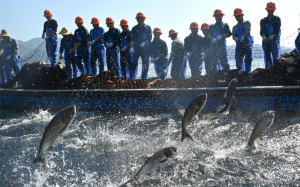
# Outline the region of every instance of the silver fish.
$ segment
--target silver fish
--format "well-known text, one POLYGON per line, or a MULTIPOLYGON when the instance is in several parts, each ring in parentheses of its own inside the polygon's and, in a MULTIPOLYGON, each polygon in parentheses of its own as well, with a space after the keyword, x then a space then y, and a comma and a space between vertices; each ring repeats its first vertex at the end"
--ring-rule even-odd
POLYGON ((76 106, 70 106, 57 113, 52 119, 46 127, 40 144, 38 154, 36 158, 34 159, 33 164, 40 162, 43 164, 45 170, 45 152, 48 150, 53 150, 53 145, 58 138, 60 138, 61 143, 63 140, 62 134, 66 131, 68 127, 72 122, 76 114, 76 106))
POLYGON ((196 98, 194 98, 186 109, 184 113, 183 119, 182 122, 182 136, 181 141, 182 141, 187 138, 188 140, 193 141, 193 138, 188 134, 186 129, 187 125, 191 124, 192 120, 194 120, 195 117, 198 117, 198 115, 202 109, 205 105, 207 100, 207 93, 206 93, 198 95, 196 98))
POLYGON ((248 149, 255 149, 254 141, 261 140, 262 136, 265 132, 266 130, 270 128, 270 127, 273 123, 275 116, 275 112, 271 110, 271 111, 264 112, 260 117, 256 123, 256 124, 251 134, 250 138, 246 147, 248 149))
POLYGON ((237 79, 235 78, 233 78, 228 85, 228 86, 223 98, 223 106, 222 104, 216 113, 217 114, 223 113, 225 111, 229 108, 231 104, 233 99, 234 99, 234 94, 236 87, 237 79))
POLYGON ((121 187, 125 187, 128 184, 134 181, 139 179, 140 176, 145 175, 151 174, 151 173, 160 171, 160 167, 164 164, 171 160, 176 156, 177 152, 177 148, 175 147, 168 147, 154 153, 151 157, 145 159, 144 165, 143 165, 134 177, 125 183, 121 185, 121 187))

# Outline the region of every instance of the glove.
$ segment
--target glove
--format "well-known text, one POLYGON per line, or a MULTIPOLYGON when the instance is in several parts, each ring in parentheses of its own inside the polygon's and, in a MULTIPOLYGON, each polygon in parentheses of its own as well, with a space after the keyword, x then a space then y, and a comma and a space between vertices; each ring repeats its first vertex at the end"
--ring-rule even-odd
POLYGON ((151 58, 151 63, 154 63, 155 62, 155 58, 153 58, 155 57, 151 58))
POLYGON ((90 45, 94 45, 96 42, 97 41, 93 40, 90 45))
POLYGON ((107 47, 110 48, 113 46, 113 43, 107 43, 107 47))
POLYGON ((266 36, 263 36, 263 41, 266 41, 267 40, 266 36))
POLYGON ((51 37, 48 35, 47 35, 46 36, 45 40, 47 40, 51 37))
POLYGON ((122 48, 121 51, 126 51, 127 47, 128 46, 126 46, 122 48))
POLYGON ((234 39, 237 43, 239 40, 239 38, 235 37, 234 38, 234 39))
POLYGON ((140 48, 141 46, 142 48, 145 46, 145 42, 144 42, 140 44, 140 48))
POLYGON ((240 41, 241 43, 245 41, 244 39, 244 35, 243 37, 242 35, 240 41))
POLYGON ((120 52, 120 47, 118 46, 116 46, 117 52, 120 52))
POLYGON ((214 38, 212 41, 213 44, 217 42, 218 41, 214 38))
POLYGON ((204 60, 206 56, 205 53, 203 53, 201 58, 202 62, 204 60))
POLYGON ((42 34, 42 39, 45 39, 45 34, 42 34))
POLYGON ((132 46, 129 51, 130 53, 134 53, 134 48, 132 46))
POLYGON ((6 60, 10 60, 11 59, 11 55, 8 55, 6 58, 6 60))
POLYGON ((275 35, 271 35, 268 39, 269 40, 273 40, 273 39, 275 35))
POLYGON ((59 58, 60 60, 63 59, 63 56, 60 54, 59 58))
POLYGON ((159 59, 159 57, 156 57, 154 60, 154 62, 157 62, 159 59))
POLYGON ((221 35, 216 38, 219 42, 222 38, 222 37, 221 35))

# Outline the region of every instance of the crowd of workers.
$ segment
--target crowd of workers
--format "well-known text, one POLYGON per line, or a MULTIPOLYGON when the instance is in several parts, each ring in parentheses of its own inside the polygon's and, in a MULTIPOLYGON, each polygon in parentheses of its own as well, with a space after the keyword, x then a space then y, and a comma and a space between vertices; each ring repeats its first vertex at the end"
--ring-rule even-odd
MULTIPOLYGON (((57 31, 58 25, 56 20, 52 19, 53 13, 49 10, 44 10, 44 16, 47 20, 44 24, 42 38, 46 40, 46 45, 47 55, 51 66, 55 66, 58 53, 59 53, 59 59, 64 59, 66 67, 66 74, 68 78, 76 77, 80 74, 96 75, 104 71, 105 61, 108 70, 114 72, 117 76, 131 79, 135 79, 137 75, 138 63, 139 56, 141 57, 142 65, 141 79, 147 79, 150 62, 154 63, 155 70, 158 78, 166 79, 169 67, 171 63, 171 76, 173 80, 186 79, 186 72, 187 62, 188 60, 192 76, 201 74, 204 62, 207 75, 211 75, 213 71, 221 69, 226 70, 230 70, 227 51, 226 38, 232 37, 236 44, 235 56, 237 69, 241 69, 250 73, 252 60, 253 38, 250 33, 251 29, 251 23, 243 19, 244 14, 242 9, 236 8, 234 13, 237 23, 231 31, 229 25, 222 21, 224 14, 219 8, 214 11, 213 17, 215 17, 216 23, 210 25, 204 22, 201 26, 194 21, 190 25, 191 34, 182 41, 178 36, 178 32, 172 28, 169 32, 169 36, 172 41, 171 52, 168 56, 168 48, 166 42, 160 39, 162 32, 160 28, 154 28, 153 33, 150 26, 145 24, 146 16, 141 12, 137 13, 136 18, 138 24, 129 31, 128 22, 125 18, 120 21, 122 32, 118 29, 114 27, 115 20, 110 17, 106 18, 107 32, 99 26, 100 22, 98 18, 94 17, 90 20, 94 28, 89 32, 84 26, 84 20, 81 16, 75 17, 75 22, 78 28, 75 30, 74 34, 64 27, 58 32, 57 31), (62 35, 63 36, 59 48, 57 33, 62 35), (197 34, 200 28, 204 37, 197 34), (153 41, 152 34, 154 35, 153 41)), ((276 7, 275 3, 269 2, 265 8, 268 13, 267 17, 263 18, 260 22, 260 32, 264 54, 265 69, 273 66, 279 58, 281 51, 280 49, 281 21, 279 17, 274 15, 276 7)), ((1 66, 1 83, 5 83, 9 79, 12 67, 16 74, 20 71, 18 55, 18 44, 16 40, 11 38, 6 30, 1 30, 2 39, 0 44, 1 66)), ((295 40, 296 49, 300 54, 300 33, 295 40)))

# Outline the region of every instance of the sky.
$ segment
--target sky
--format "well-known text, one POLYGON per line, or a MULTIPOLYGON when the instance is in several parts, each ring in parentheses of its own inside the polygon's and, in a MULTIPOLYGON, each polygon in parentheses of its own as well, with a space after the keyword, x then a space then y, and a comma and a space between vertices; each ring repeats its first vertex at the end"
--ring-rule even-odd
MULTIPOLYGON (((137 24, 135 17, 138 12, 143 12, 147 18, 145 23, 151 26, 152 30, 156 27, 161 28, 163 33, 161 39, 165 40, 170 47, 171 40, 168 36, 168 30, 173 29, 179 32, 179 38, 183 39, 190 34, 189 26, 191 22, 196 22, 200 25, 203 23, 213 24, 216 20, 212 16, 215 9, 220 9, 226 14, 223 18, 223 22, 228 23, 231 29, 237 22, 233 14, 235 8, 241 8, 244 12, 244 20, 249 20, 252 26, 251 33, 254 37, 254 44, 261 44, 261 38, 259 34, 260 28, 260 20, 268 15, 265 8, 269 1, 263 0, 226 0, 210 0, 206 1, 196 0, 153 0, 149 1, 125 0, 106 1, 100 0, 49 0, 45 1, 31 0, 0 0, 0 29, 7 29, 13 38, 26 41, 36 37, 41 37, 44 23, 47 20, 43 16, 44 9, 50 9, 53 13, 53 19, 58 21, 58 31, 63 27, 67 27, 73 34, 77 27, 74 22, 76 16, 82 16, 85 20, 84 25, 88 30, 92 29, 91 21, 92 17, 96 17, 100 19, 100 26, 108 30, 104 20, 108 17, 112 17, 115 21, 115 27, 121 30, 120 23, 120 19, 128 19, 130 29, 137 24)), ((281 38, 283 39, 295 34, 300 26, 300 0, 278 0, 274 2, 277 8, 274 14, 280 17, 282 22, 281 28, 282 32, 281 38)), ((230 44, 235 44, 231 37, 226 41, 230 44)), ((201 30, 198 34, 202 35, 201 30)))

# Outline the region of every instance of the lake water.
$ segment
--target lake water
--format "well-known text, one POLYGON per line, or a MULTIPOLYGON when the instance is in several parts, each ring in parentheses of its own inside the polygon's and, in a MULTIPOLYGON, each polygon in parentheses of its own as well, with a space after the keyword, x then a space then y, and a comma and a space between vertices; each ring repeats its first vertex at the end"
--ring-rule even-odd
POLYGON ((180 143, 181 131, 181 117, 177 114, 119 112, 85 112, 79 110, 73 122, 64 135, 64 144, 55 143, 55 151, 46 153, 47 168, 44 172, 41 164, 33 165, 32 163, 37 153, 42 136, 35 128, 39 126, 46 126, 57 111, 16 111, 0 109, 0 149, 1 163, 0 186, 92 186, 111 187, 120 185, 131 178, 139 169, 142 165, 140 157, 148 156, 165 147, 174 146, 178 147, 178 156, 158 173, 142 177, 138 186, 262 186, 300 186, 300 118, 296 116, 277 115, 274 122, 269 131, 257 145, 255 150, 251 152, 244 150, 257 118, 252 116, 241 116, 235 120, 228 118, 226 114, 218 116, 201 115, 199 121, 195 121, 193 126, 189 126, 187 130, 194 138, 195 142, 185 141, 180 143))

